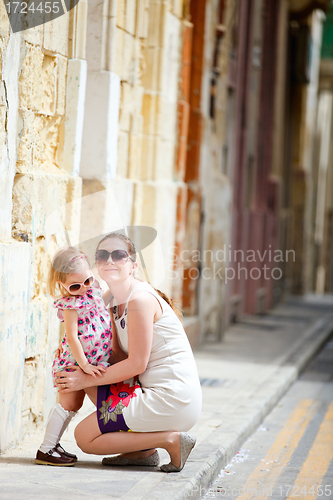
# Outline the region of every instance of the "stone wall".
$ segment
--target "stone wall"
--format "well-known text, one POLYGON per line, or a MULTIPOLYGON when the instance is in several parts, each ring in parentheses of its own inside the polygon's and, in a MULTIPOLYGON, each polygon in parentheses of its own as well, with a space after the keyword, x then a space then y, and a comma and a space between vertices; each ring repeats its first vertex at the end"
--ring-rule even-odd
POLYGON ((191 3, 191 20, 194 24, 193 32, 192 63, 190 83, 190 116, 188 146, 185 178, 188 188, 188 198, 186 218, 186 237, 184 246, 190 256, 184 264, 184 307, 187 314, 199 316, 201 339, 205 336, 222 337, 224 327, 225 282, 223 281, 226 261, 216 259, 218 251, 228 246, 230 238, 232 187, 232 177, 225 152, 228 147, 231 157, 233 137, 227 135, 228 128, 232 135, 232 124, 227 122, 228 84, 228 70, 232 28, 234 21, 234 2, 221 2, 213 0, 200 3, 191 3))
MULTIPOLYGON (((234 14, 232 2, 225 2, 225 12, 221 12, 221 23, 225 21, 224 36, 216 28, 219 18, 219 1, 213 0, 201 3, 157 0, 135 2, 120 0, 100 3, 91 0, 88 9, 87 54, 88 71, 81 169, 85 196, 104 190, 111 194, 93 208, 100 234, 125 226, 150 226, 157 230, 158 240, 143 252, 149 280, 179 301, 188 315, 201 316, 205 331, 214 333, 220 326, 224 290, 220 275, 214 276, 215 266, 213 262, 204 262, 209 279, 200 281, 202 286, 200 293, 198 275, 192 277, 195 267, 192 261, 186 263, 182 258, 182 249, 216 252, 229 238, 231 188, 223 158, 226 124, 228 51, 234 14), (214 118, 210 117, 211 94, 210 81, 214 65, 219 72, 216 85, 214 118), (113 209, 122 216, 110 218, 110 196, 113 200, 113 209), (202 211, 206 216, 204 227, 200 227, 202 211)), ((84 222, 81 229, 81 240, 85 241, 98 236, 84 222)))
MULTIPOLYGON (((55 234, 53 226, 47 223, 49 216, 81 196, 82 181, 77 175, 80 161, 82 118, 85 90, 85 61, 75 58, 82 47, 79 30, 75 30, 76 24, 75 16, 84 10, 84 2, 74 11, 46 24, 15 34, 11 33, 3 2, 0 6, 0 24, 1 96, 0 105, 1 127, 0 137, 1 183, 0 253, 1 257, 1 312, 0 341, 1 345, 0 392, 2 415, 0 422, 0 451, 17 442, 31 426, 43 421, 55 399, 50 370, 54 351, 59 342, 59 323, 46 290, 46 277, 50 259, 48 245, 53 242, 57 245, 66 244, 63 234, 55 234)), ((65 215, 59 215, 71 239, 79 238, 80 209, 73 202, 65 215)))
MULTIPOLYGON (((105 189, 110 195, 103 202, 94 208, 95 217, 103 222, 100 226, 100 234, 126 226, 149 226, 157 230, 158 240, 142 253, 151 284, 161 287, 169 295, 173 290, 171 273, 173 262, 170 250, 174 247, 176 235, 177 197, 183 181, 175 179, 174 169, 177 140, 177 104, 183 20, 183 6, 181 1, 157 1, 141 0, 137 2, 121 0, 101 3, 93 0, 89 2, 88 15, 89 21, 87 35, 87 57, 88 71, 86 105, 84 122, 81 172, 86 196, 105 189), (108 201, 111 196, 115 202, 114 209, 122 216, 112 219, 108 201), (164 279, 161 280, 161 263, 164 268, 164 279), (102 14, 109 11, 108 19, 102 14)), ((94 236, 83 224, 81 231, 83 241, 94 236)))
POLYGON ((199 270, 190 258, 190 268, 184 261, 182 251, 201 251, 203 255, 212 255, 229 241, 230 225, 231 176, 230 159, 223 156, 225 143, 232 149, 232 138, 226 122, 228 57, 232 25, 234 21, 233 2, 173 0, 82 0, 68 13, 44 25, 16 34, 11 34, 6 14, 0 1, 0 124, 0 153, 2 182, 0 188, 2 204, 0 222, 1 288, 2 292, 0 338, 1 347, 0 382, 0 400, 5 411, 0 423, 0 451, 18 442, 27 430, 42 423, 55 399, 50 370, 54 351, 60 339, 60 326, 46 289, 46 277, 51 255, 56 247, 76 243, 93 252, 97 239, 107 232, 130 226, 148 226, 157 231, 157 239, 139 253, 147 275, 153 285, 182 302, 186 313, 201 320, 202 330, 196 319, 188 322, 197 343, 204 334, 216 335, 221 330, 225 291, 220 274, 215 275, 214 259, 204 258, 205 280, 188 274, 192 268, 199 270), (214 89, 211 84, 213 68, 219 72, 214 89), (210 112, 214 93, 214 113, 210 112), (225 11, 218 11, 223 3, 225 11))

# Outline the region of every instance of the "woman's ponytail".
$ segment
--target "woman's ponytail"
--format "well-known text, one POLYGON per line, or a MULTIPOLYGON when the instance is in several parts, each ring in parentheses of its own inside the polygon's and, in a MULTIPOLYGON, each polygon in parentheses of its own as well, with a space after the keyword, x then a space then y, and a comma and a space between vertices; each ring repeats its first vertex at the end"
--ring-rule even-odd
POLYGON ((170 298, 165 294, 161 291, 153 287, 156 292, 167 302, 180 320, 182 321, 182 317, 183 315, 181 309, 176 306, 176 301, 170 298))

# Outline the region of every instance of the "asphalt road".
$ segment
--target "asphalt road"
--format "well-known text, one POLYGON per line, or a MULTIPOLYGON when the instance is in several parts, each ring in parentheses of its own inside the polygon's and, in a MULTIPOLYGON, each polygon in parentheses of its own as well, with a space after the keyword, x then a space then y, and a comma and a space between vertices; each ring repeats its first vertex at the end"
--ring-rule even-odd
POLYGON ((218 498, 230 500, 302 500, 333 499, 333 337, 331 337, 322 350, 310 364, 256 431, 245 443, 233 459, 221 472, 218 478, 208 492, 202 491, 201 498, 218 498))

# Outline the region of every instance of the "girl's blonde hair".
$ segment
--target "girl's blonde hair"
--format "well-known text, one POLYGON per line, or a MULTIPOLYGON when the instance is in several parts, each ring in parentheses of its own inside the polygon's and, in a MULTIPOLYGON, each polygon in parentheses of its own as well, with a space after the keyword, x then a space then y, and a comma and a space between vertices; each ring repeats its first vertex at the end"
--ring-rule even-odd
MULTIPOLYGON (((136 255, 136 249, 134 244, 131 239, 122 233, 118 232, 113 232, 104 236, 99 242, 96 251, 102 242, 108 239, 120 239, 124 241, 127 245, 129 254, 134 262, 137 262, 136 255)), ((181 309, 176 306, 176 302, 161 291, 153 287, 156 292, 168 303, 175 313, 181 321, 183 315, 181 309)))
POLYGON ((85 262, 89 270, 90 266, 87 256, 80 250, 74 247, 69 247, 60 249, 59 249, 54 256, 51 263, 48 279, 48 290, 51 296, 56 297, 61 293, 62 296, 66 296, 71 295, 61 285, 61 283, 66 283, 69 274, 78 273, 82 272, 82 263, 85 262))

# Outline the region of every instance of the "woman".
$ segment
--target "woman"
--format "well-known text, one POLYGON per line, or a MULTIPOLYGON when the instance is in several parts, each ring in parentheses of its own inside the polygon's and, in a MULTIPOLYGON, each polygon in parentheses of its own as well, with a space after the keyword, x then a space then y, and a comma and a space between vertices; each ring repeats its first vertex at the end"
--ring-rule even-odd
POLYGON ((73 372, 59 372, 56 380, 60 393, 83 389, 97 406, 97 411, 82 421, 75 430, 76 443, 84 452, 94 454, 122 454, 117 457, 103 459, 105 465, 128 464, 157 466, 159 458, 155 448, 163 448, 169 452, 171 463, 160 467, 165 472, 177 472, 182 469, 195 442, 195 437, 186 433, 196 422, 201 410, 201 388, 193 355, 186 334, 170 300, 147 283, 135 279, 134 272, 137 267, 135 247, 129 238, 120 233, 110 233, 101 240, 96 250, 96 263, 99 275, 108 285, 112 298, 110 313, 113 326, 113 352, 110 360, 112 364, 98 380, 84 373, 77 366, 73 372))

